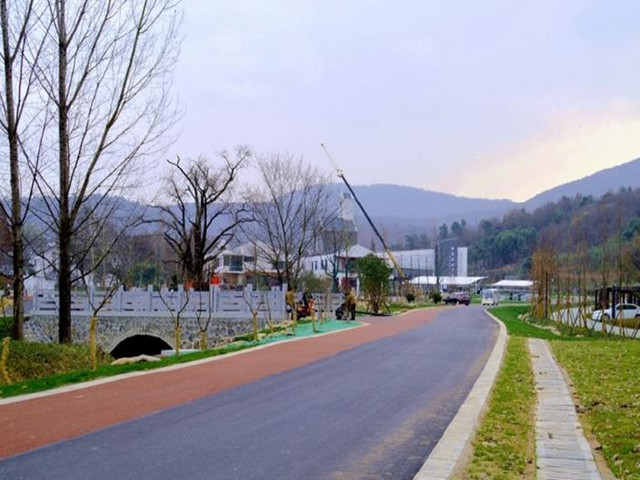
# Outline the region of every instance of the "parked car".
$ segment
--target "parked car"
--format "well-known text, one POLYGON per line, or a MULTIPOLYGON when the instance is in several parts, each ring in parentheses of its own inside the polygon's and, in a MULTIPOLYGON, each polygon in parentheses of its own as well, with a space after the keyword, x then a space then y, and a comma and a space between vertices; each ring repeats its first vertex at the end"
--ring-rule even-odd
POLYGON ((470 303, 470 297, 468 293, 464 292, 453 292, 442 301, 446 304, 451 304, 455 305, 460 304, 464 304, 468 306, 470 303))
MULTIPOLYGON (((640 306, 633 304, 616 304, 616 313, 615 317, 624 319, 635 318, 640 317, 640 306)), ((607 320, 612 319, 612 311, 611 307, 603 310, 595 310, 592 315, 592 320, 596 321, 607 320)))

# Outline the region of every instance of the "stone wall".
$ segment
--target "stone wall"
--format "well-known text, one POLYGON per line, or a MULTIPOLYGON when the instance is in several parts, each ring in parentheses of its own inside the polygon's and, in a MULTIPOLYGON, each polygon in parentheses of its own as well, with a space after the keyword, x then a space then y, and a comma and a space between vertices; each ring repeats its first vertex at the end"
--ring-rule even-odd
MULTIPOLYGON (((120 316, 99 316, 96 334, 97 345, 104 351, 110 352, 122 341, 135 335, 150 335, 161 339, 175 349, 175 330, 174 320, 169 317, 139 316, 120 316)), ((209 346, 219 343, 225 343, 232 337, 252 332, 252 321, 248 319, 212 319, 207 329, 209 346)), ((27 340, 56 342, 58 338, 58 317, 51 315, 32 315, 25 324, 25 336, 27 340)), ((200 328, 195 317, 181 318, 181 337, 180 348, 200 348, 200 328)), ((89 337, 90 317, 85 315, 72 317, 72 343, 89 343, 89 337)), ((259 318, 259 329, 267 327, 267 321, 259 318)), ((200 322, 205 327, 205 322, 202 318, 200 322)))

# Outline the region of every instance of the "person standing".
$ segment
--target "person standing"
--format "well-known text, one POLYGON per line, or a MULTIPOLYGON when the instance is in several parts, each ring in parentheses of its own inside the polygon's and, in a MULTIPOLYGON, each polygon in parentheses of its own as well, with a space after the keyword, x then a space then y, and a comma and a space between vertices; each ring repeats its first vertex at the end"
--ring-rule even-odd
POLYGON ((356 297, 352 289, 350 289, 347 294, 346 303, 348 315, 350 320, 355 320, 356 316, 356 297))
POLYGON ((288 286, 288 288, 285 297, 287 309, 290 316, 289 319, 292 320, 294 319, 296 305, 295 307, 295 295, 291 286, 288 286))

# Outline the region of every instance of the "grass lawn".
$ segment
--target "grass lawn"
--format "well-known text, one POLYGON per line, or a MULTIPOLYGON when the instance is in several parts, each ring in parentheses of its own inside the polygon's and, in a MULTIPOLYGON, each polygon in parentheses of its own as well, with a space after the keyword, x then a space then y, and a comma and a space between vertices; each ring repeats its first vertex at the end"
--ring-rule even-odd
MULTIPOLYGON (((121 365, 110 365, 111 357, 104 355, 101 360, 101 364, 95 371, 86 367, 91 364, 88 347, 80 345, 43 344, 27 342, 11 342, 11 346, 8 367, 10 377, 16 381, 10 384, 3 384, 0 377, 0 397, 8 397, 42 391, 70 384, 137 371, 149 370, 226 354, 292 338, 294 336, 283 333, 257 341, 243 341, 217 348, 165 358, 158 362, 121 365)), ((307 337, 312 335, 350 328, 361 325, 357 322, 329 321, 321 323, 316 321, 316 332, 313 332, 311 322, 302 322, 298 324, 295 337, 307 337)))
POLYGON ((535 448, 532 442, 524 441, 525 433, 534 430, 533 416, 526 416, 521 412, 532 412, 535 405, 535 392, 528 389, 528 380, 523 380, 523 372, 515 369, 511 362, 515 358, 521 368, 531 370, 528 349, 518 349, 519 357, 512 357, 515 340, 526 346, 526 338, 540 338, 549 340, 558 361, 569 373, 581 405, 581 419, 587 432, 593 432, 612 471, 620 480, 640 480, 640 341, 626 340, 614 337, 583 336, 586 332, 535 318, 532 322, 524 322, 517 317, 528 311, 528 306, 507 306, 490 309, 492 313, 504 322, 510 336, 504 363, 493 392, 489 409, 474 442, 475 448, 474 455, 464 478, 535 478, 529 470, 515 470, 511 476, 502 474, 512 465, 521 465, 521 459, 534 459, 535 448), (516 433, 515 425, 528 419, 529 425, 519 425, 521 433, 516 433), (523 411, 513 413, 508 408, 514 403, 523 411), (552 325, 558 334, 543 328, 552 325), (529 393, 520 395, 526 389, 529 393), (506 389, 504 383, 512 387, 506 389), (522 436, 519 442, 516 435, 522 436))
POLYGON ((535 397, 534 382, 526 339, 521 337, 511 337, 508 342, 501 371, 496 381, 487 413, 474 441, 474 452, 473 457, 463 478, 468 479, 535 479, 535 474, 535 432, 533 420, 535 403, 530 400, 535 397))
POLYGON ((555 333, 530 323, 525 323, 517 317, 529 311, 529 306, 517 305, 519 306, 510 306, 496 307, 488 310, 505 323, 509 336, 547 339, 557 339, 558 337, 555 333))
POLYGON ((592 431, 602 447, 602 452, 607 461, 609 467, 617 478, 626 480, 640 479, 640 341, 612 341, 600 340, 589 342, 567 342, 555 341, 551 343, 556 358, 569 373, 578 395, 582 413, 581 418, 586 421, 586 427, 592 431))

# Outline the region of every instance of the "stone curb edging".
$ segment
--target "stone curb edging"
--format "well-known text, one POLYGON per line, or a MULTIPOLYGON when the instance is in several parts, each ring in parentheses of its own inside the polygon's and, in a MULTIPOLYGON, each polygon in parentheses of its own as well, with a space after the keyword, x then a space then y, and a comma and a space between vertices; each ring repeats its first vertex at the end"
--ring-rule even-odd
POLYGON ((535 419, 537 479, 568 478, 586 480, 601 480, 602 476, 599 471, 592 451, 585 437, 576 410, 574 401, 567 383, 547 341, 540 339, 528 339, 528 346, 531 356, 537 393, 535 419))
POLYGON ((160 373, 187 368, 225 359, 286 343, 301 341, 344 332, 357 328, 369 326, 369 324, 364 322, 357 322, 361 324, 352 327, 314 335, 303 337, 288 339, 254 347, 235 352, 209 357, 203 359, 147 370, 115 375, 85 382, 68 385, 49 390, 0 399, 0 406, 16 403, 49 396, 71 392, 100 385, 140 376, 160 373))
POLYGON ((488 399, 503 360, 507 336, 506 328, 502 322, 490 313, 486 312, 499 326, 498 338, 487 362, 464 402, 425 462, 422 467, 414 477, 414 480, 442 480, 451 478, 463 468, 471 451, 471 443, 487 406, 488 399))

